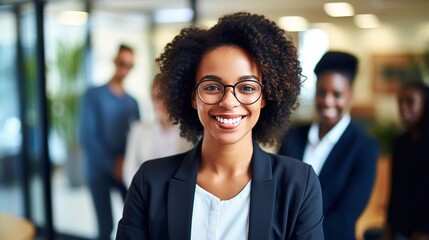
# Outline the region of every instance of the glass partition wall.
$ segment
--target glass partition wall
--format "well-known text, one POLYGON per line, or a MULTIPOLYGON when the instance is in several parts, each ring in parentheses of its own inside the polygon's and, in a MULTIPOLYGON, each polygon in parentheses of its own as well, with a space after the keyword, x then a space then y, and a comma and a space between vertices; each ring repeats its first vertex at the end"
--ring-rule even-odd
MULTIPOLYGON (((135 66, 125 81, 125 89, 139 101, 142 121, 152 120, 154 116, 149 90, 155 70, 154 59, 162 50, 164 45, 188 23, 155 25, 151 19, 151 14, 120 12, 107 9, 102 5, 89 5, 93 1, 48 1, 28 1, 0 2, 0 24, 2 31, 0 38, 0 116, 0 214, 10 214, 29 219, 37 227, 37 239, 94 239, 97 234, 97 224, 91 199, 83 177, 83 159, 77 139, 77 116, 80 97, 86 88, 107 83, 113 73, 114 68, 113 61, 118 47, 122 42, 131 46, 135 49, 135 66)), ((120 219, 123 203, 119 194, 112 192, 115 223, 120 219)))
POLYGON ((0 182, 0 213, 20 216, 28 219, 37 226, 39 235, 47 239, 51 238, 51 221, 49 204, 50 200, 50 183, 46 183, 49 164, 44 141, 44 135, 47 119, 44 113, 45 106, 43 102, 44 96, 43 88, 44 76, 39 74, 37 70, 44 61, 40 61, 40 50, 37 44, 44 39, 37 33, 41 25, 39 20, 41 16, 37 14, 38 3, 22 3, 9 6, 5 4, 0 6, 0 24, 2 28, 2 34, 0 38, 0 60, 1 64, 0 69, 0 182))

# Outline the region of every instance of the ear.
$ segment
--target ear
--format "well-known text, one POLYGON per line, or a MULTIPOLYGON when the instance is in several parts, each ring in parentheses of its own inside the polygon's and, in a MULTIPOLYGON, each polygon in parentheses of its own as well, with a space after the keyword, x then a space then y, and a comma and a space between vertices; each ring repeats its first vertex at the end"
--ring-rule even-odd
POLYGON ((191 102, 192 100, 192 107, 195 109, 197 109, 196 98, 196 94, 194 90, 192 93, 191 102))
POLYGON ((265 98, 266 97, 262 96, 261 103, 261 109, 265 107, 266 103, 265 98))

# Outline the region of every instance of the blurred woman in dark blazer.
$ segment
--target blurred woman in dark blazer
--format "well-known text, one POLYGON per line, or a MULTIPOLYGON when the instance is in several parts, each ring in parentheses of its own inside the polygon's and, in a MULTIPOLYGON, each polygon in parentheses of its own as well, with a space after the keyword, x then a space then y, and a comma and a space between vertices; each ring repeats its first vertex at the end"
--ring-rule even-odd
POLYGON ((317 77, 315 102, 317 114, 317 119, 310 125, 297 126, 287 131, 283 139, 278 153, 300 159, 311 165, 319 176, 322 190, 324 215, 324 232, 326 240, 344 240, 355 239, 355 223, 363 211, 370 197, 374 181, 376 164, 379 150, 377 142, 352 122, 349 112, 352 104, 353 92, 352 86, 357 71, 358 61, 356 57, 348 53, 335 51, 329 51, 323 55, 314 70, 317 77))
POLYGON ((391 240, 407 239, 416 240, 429 240, 429 88, 421 82, 410 82, 403 85, 398 93, 398 102, 400 117, 401 121, 407 130, 393 141, 392 151, 391 192, 387 214, 387 224, 382 240, 391 240))

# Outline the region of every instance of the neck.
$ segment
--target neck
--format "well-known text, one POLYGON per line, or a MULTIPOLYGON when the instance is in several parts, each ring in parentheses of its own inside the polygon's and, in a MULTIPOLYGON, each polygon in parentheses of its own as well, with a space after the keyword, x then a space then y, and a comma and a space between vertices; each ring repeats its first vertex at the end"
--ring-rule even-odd
POLYGON ((112 78, 109 82, 108 85, 110 89, 111 89, 114 94, 119 96, 124 94, 124 90, 122 85, 122 81, 116 78, 112 78))
POLYGON ((172 128, 173 126, 171 122, 167 120, 161 119, 159 119, 160 124, 162 129, 166 131, 172 128))
POLYGON ((215 142, 207 141, 203 138, 201 157, 200 171, 208 171, 214 174, 227 176, 231 177, 244 174, 249 174, 250 170, 251 159, 253 154, 253 149, 252 140, 250 137, 248 141, 243 139, 240 143, 227 145, 223 145, 215 142))
POLYGON ((321 139, 334 127, 326 124, 320 123, 319 126, 319 139, 321 139))
POLYGON ((421 127, 419 126, 415 126, 409 129, 410 138, 413 140, 411 141, 417 142, 420 136, 421 131, 421 127))

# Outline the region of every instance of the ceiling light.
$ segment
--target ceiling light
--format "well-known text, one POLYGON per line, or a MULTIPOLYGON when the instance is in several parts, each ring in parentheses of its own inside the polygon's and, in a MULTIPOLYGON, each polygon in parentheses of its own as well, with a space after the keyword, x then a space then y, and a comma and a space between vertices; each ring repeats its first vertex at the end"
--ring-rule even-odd
POLYGON ((283 16, 285 17, 280 17, 278 20, 280 27, 281 27, 287 31, 295 32, 299 31, 303 31, 307 29, 308 27, 308 21, 304 18, 300 16, 283 16))
POLYGON ((330 16, 335 17, 342 17, 353 16, 354 14, 354 10, 352 5, 348 3, 344 2, 337 2, 333 3, 325 3, 324 5, 324 9, 326 13, 330 16))
POLYGON ((157 23, 173 23, 186 22, 190 22, 192 19, 194 14, 192 10, 193 9, 186 8, 182 8, 184 9, 164 9, 156 11, 154 17, 154 21, 157 23))
POLYGON ((360 28, 376 28, 380 26, 380 24, 379 20, 376 15, 372 14, 360 14, 355 16, 354 17, 354 21, 356 25, 360 28))
POLYGON ((88 14, 87 12, 79 11, 62 11, 59 15, 58 17, 61 24, 70 25, 76 25, 76 26, 85 24, 88 18, 88 14))

